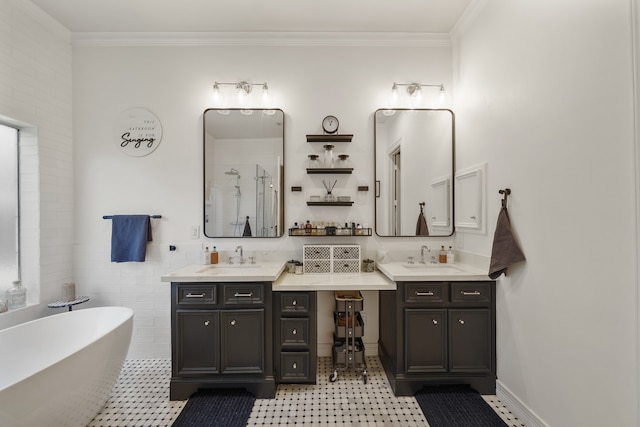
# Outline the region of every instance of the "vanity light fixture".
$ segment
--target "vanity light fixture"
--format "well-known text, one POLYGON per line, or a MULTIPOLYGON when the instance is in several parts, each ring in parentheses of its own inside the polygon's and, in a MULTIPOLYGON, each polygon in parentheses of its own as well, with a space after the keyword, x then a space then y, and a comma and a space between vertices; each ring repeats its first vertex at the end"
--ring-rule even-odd
POLYGON ((392 88, 392 92, 397 95, 398 86, 407 86, 407 93, 411 96, 416 96, 420 95, 423 87, 438 87, 441 95, 444 93, 445 89, 443 84, 433 84, 411 83, 398 83, 394 82, 392 88))
POLYGON ((213 88, 214 100, 215 104, 220 104, 223 99, 220 90, 220 86, 225 85, 234 86, 238 95, 238 97, 241 101, 245 99, 252 92, 253 86, 262 86, 263 102, 269 99, 268 86, 267 82, 261 83, 252 83, 244 81, 239 82, 214 82, 213 88))

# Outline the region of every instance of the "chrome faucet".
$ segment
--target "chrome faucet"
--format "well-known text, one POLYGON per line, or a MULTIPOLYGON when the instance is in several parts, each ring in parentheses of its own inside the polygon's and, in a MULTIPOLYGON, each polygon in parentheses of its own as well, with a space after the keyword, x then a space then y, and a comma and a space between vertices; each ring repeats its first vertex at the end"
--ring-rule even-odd
POLYGON ((431 251, 429 247, 425 245, 422 245, 421 248, 421 259, 420 263, 423 264, 425 264, 424 251, 424 249, 427 249, 428 252, 431 253, 431 251))
POLYGON ((238 245, 235 250, 236 254, 237 253, 239 249, 240 253, 240 258, 239 263, 242 264, 244 263, 243 252, 243 247, 240 245, 238 245))

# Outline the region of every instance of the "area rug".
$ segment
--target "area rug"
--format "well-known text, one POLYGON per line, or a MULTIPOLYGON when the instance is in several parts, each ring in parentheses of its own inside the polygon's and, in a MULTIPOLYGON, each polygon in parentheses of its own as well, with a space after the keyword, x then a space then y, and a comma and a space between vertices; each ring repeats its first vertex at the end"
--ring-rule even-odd
POLYGON ((202 390, 191 395, 183 409, 172 425, 172 427, 245 427, 253 407, 255 400, 255 396, 245 390, 229 389, 213 389, 209 390, 202 390))
POLYGON ((467 386, 435 386, 433 387, 425 387, 416 393, 415 397, 427 420, 430 427, 503 427, 508 426, 494 411, 476 391, 467 386))

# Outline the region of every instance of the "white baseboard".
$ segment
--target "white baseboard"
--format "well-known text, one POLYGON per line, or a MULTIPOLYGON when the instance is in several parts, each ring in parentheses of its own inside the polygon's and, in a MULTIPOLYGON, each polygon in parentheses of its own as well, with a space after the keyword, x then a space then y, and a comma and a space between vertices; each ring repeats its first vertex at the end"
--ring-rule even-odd
POLYGON ((498 380, 496 383, 496 396, 511 412, 514 415, 527 427, 550 427, 546 423, 515 395, 502 383, 498 380))

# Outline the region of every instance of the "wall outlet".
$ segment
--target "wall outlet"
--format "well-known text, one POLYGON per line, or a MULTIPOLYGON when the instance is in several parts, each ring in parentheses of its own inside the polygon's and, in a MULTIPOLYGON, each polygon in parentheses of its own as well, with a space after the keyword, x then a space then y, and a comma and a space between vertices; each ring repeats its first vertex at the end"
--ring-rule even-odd
POLYGON ((200 233, 199 226, 191 226, 190 229, 190 235, 191 239, 198 239, 200 233))

